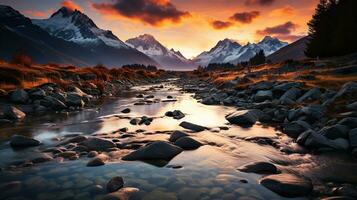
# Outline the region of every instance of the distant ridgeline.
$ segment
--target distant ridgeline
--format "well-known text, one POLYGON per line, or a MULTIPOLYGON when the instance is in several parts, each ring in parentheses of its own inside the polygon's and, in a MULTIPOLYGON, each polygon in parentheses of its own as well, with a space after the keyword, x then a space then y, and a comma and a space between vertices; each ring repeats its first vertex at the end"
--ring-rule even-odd
POLYGON ((357 52, 357 0, 321 0, 316 9, 316 12, 313 16, 311 21, 308 23, 309 27, 309 35, 310 37, 307 46, 306 55, 309 57, 328 57, 345 55, 357 52))

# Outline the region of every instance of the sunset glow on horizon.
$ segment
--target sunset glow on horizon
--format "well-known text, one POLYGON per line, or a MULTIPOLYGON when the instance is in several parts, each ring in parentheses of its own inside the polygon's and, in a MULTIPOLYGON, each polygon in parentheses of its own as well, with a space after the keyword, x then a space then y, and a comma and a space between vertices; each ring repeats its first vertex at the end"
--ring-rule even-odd
POLYGON ((99 28, 110 30, 123 41, 144 34, 151 34, 160 42, 168 48, 179 50, 186 58, 191 58, 211 48, 220 40, 227 38, 236 40, 243 45, 247 43, 260 41, 266 35, 276 37, 283 41, 292 42, 307 34, 307 23, 311 18, 317 4, 318 0, 302 0, 298 1, 286 0, 243 0, 239 1, 227 0, 116 0, 22 0, 2 0, 1 4, 12 6, 26 16, 32 18, 47 18, 54 12, 63 6, 79 10, 90 17, 99 28))

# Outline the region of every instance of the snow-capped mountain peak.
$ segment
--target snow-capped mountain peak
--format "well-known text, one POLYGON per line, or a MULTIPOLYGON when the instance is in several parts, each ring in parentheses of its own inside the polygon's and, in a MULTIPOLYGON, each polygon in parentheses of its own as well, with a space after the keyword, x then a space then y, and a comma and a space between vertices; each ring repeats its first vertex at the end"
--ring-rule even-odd
POLYGON ((281 48, 287 45, 287 43, 281 41, 275 38, 269 36, 265 36, 259 43, 252 43, 248 42, 244 47, 234 40, 230 39, 225 39, 218 42, 211 50, 203 52, 194 59, 194 62, 198 65, 207 65, 210 63, 233 63, 235 64, 243 61, 247 61, 262 49, 266 55, 270 55, 281 48))
POLYGON ((48 32, 52 35, 65 40, 88 46, 102 44, 104 43, 105 45, 117 48, 130 48, 110 31, 100 29, 87 15, 78 10, 73 10, 67 7, 63 7, 59 9, 59 10, 52 14, 50 18, 46 19, 33 19, 32 22, 42 28, 48 32))

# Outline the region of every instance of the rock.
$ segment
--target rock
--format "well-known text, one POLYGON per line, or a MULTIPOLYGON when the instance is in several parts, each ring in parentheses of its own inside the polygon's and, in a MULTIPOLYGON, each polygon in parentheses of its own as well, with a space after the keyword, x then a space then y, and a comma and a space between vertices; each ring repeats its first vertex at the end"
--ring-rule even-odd
POLYGON ((347 109, 353 111, 357 111, 357 102, 353 102, 355 103, 352 103, 346 106, 347 109))
POLYGON ((109 140, 104 139, 95 137, 91 137, 81 143, 81 145, 85 146, 90 150, 101 151, 105 151, 107 149, 111 148, 116 147, 116 144, 113 142, 109 140))
POLYGON ((301 90, 296 88, 292 88, 290 89, 283 94, 280 98, 280 101, 284 101, 288 99, 294 101, 300 96, 301 92, 301 90))
POLYGON ((54 92, 56 93, 52 93, 51 96, 51 97, 55 97, 54 98, 59 100, 60 101, 64 103, 66 102, 67 95, 64 93, 58 92, 54 92))
POLYGON ((98 154, 98 152, 96 151, 90 151, 87 156, 90 157, 96 157, 98 154))
POLYGON ((46 93, 43 89, 39 88, 34 88, 30 90, 29 95, 31 99, 41 99, 45 97, 46 97, 46 93))
POLYGON ((354 200, 356 199, 351 197, 345 196, 334 196, 330 197, 323 198, 320 200, 354 200))
POLYGON ((218 101, 213 97, 205 97, 207 98, 203 98, 201 102, 202 104, 207 105, 216 105, 220 102, 218 101))
POLYGON ((289 123, 284 126, 283 131, 284 133, 291 137, 296 138, 302 133, 307 130, 311 128, 311 126, 307 123, 304 121, 299 120, 297 121, 296 121, 289 123))
POLYGON ((274 84, 271 82, 266 81, 262 81, 252 86, 252 90, 256 90, 254 91, 261 90, 268 90, 272 89, 272 88, 274 84))
POLYGON ((122 177, 116 176, 118 177, 114 177, 107 183, 106 187, 107 191, 111 193, 112 192, 114 192, 118 190, 124 186, 124 182, 122 177))
MULTIPOLYGON (((100 200, 128 200, 132 199, 132 196, 139 192, 139 189, 131 187, 124 187, 126 188, 122 188, 116 192, 110 193, 101 198, 100 200)), ((136 199, 135 197, 134 199, 136 199)))
POLYGON ((41 163, 53 160, 53 157, 46 153, 41 153, 35 156, 35 157, 31 159, 31 162, 36 163, 41 163))
POLYGON ((277 168, 274 164, 266 162, 253 162, 255 163, 248 164, 238 169, 240 171, 249 173, 266 174, 274 174, 278 173, 278 169, 277 168))
POLYGON ((175 145, 182 148, 182 149, 187 150, 193 150, 198 148, 203 145, 199 142, 190 137, 186 136, 180 138, 176 141, 175 141, 174 145, 175 145))
POLYGON ((120 112, 125 113, 130 113, 131 111, 131 109, 127 108, 124 109, 120 112))
POLYGON ((67 106, 82 107, 85 105, 84 101, 82 100, 82 96, 79 94, 72 92, 68 92, 67 95, 67 100, 66 104, 67 106))
POLYGON ((323 116, 324 118, 325 108, 323 106, 317 105, 309 105, 311 106, 306 106, 302 108, 301 109, 301 114, 306 115, 304 116, 308 119, 305 119, 309 121, 313 121, 320 120, 323 116))
POLYGON ((25 90, 21 89, 17 90, 16 89, 13 93, 12 91, 10 98, 12 102, 16 103, 20 103, 25 104, 29 100, 29 96, 27 92, 25 90))
POLYGON ((7 91, 6 91, 2 89, 0 89, 0 99, 2 97, 6 97, 8 95, 7 91))
POLYGON ((303 95, 296 101, 299 103, 301 103, 307 101, 316 100, 320 98, 322 94, 321 90, 318 88, 312 88, 303 95))
POLYGON ((338 92, 331 98, 327 100, 322 104, 325 105, 325 106, 335 102, 336 100, 341 99, 356 99, 357 95, 357 82, 349 82, 345 84, 344 84, 338 92))
POLYGON ((25 118, 26 114, 20 110, 13 106, 6 106, 3 108, 4 114, 4 116, 10 119, 16 120, 20 120, 24 118, 25 118))
POLYGON ((134 119, 131 119, 129 123, 132 125, 138 125, 141 120, 142 119, 136 118, 132 118, 134 119))
POLYGON ((139 94, 135 97, 138 98, 144 98, 144 95, 143 94, 139 94))
POLYGON ((305 145, 306 140, 309 136, 310 134, 315 133, 316 135, 316 132, 310 129, 308 130, 307 130, 299 135, 299 136, 296 141, 297 143, 301 145, 305 145))
POLYGON ((196 132, 200 132, 206 130, 206 127, 205 127, 195 124, 188 122, 184 121, 180 123, 179 126, 183 127, 183 128, 191 130, 196 132))
POLYGON ((170 142, 174 142, 180 138, 182 137, 189 136, 187 133, 180 131, 174 131, 170 136, 169 140, 170 142))
POLYGON ((299 82, 285 82, 287 83, 282 83, 278 85, 273 88, 274 91, 280 91, 284 92, 287 91, 292 88, 299 88, 303 86, 303 84, 299 82))
POLYGON ((231 124, 235 124, 239 125, 248 126, 254 125, 258 119, 258 118, 254 112, 250 110, 241 110, 230 114, 225 117, 231 124))
POLYGON ((175 110, 171 113, 173 114, 173 118, 178 120, 184 118, 185 117, 184 113, 183 113, 179 110, 175 110))
POLYGON ((28 137, 20 135, 13 135, 10 140, 10 145, 13 147, 24 147, 37 146, 41 144, 41 142, 35 139, 28 137))
POLYGON ((51 96, 47 96, 43 99, 46 101, 41 101, 41 105, 46 106, 44 107, 49 107, 54 110, 62 110, 67 108, 67 106, 63 102, 56 98, 51 96))
POLYGON ((357 128, 357 118, 355 117, 349 117, 345 118, 339 121, 338 124, 347 126, 348 127, 351 129, 357 128))
POLYGON ((256 102, 262 102, 266 100, 272 100, 273 98, 273 94, 271 90, 261 90, 257 92, 255 96, 255 98, 254 96, 256 102))
POLYGON ((325 127, 318 132, 319 134, 323 135, 329 139, 333 139, 342 138, 348 138, 348 136, 349 128, 346 126, 338 124, 335 125, 326 127, 325 127))
POLYGON ((66 151, 58 154, 59 157, 68 158, 78 155, 77 154, 75 151, 66 151))
POLYGON ((169 95, 165 98, 169 99, 173 99, 173 96, 169 95))
POLYGON ((330 140, 324 136, 316 133, 314 132, 310 132, 306 138, 305 142, 305 146, 311 148, 327 148, 325 147, 331 148, 337 150, 346 150, 349 146, 349 144, 347 140, 342 138, 339 138, 334 140, 330 140))
POLYGON ((73 86, 75 87, 72 87, 70 90, 71 92, 76 94, 82 97, 87 95, 87 94, 77 87, 73 86))
POLYGON ((312 190, 313 188, 311 181, 307 179, 291 174, 278 174, 276 175, 270 175, 265 177, 260 180, 260 182, 263 186, 280 195, 286 197, 297 197, 308 196, 312 190))
MULTIPOLYGON (((9 181, 11 182, 2 183, 0 186, 0 190, 1 192, 0 197, 6 197, 8 195, 14 195, 14 194, 19 192, 20 191, 22 187, 22 183, 19 181, 9 181)), ((6 199, 13 199, 11 198, 3 198, 6 199)), ((15 199, 17 199, 16 197, 15 199)))
POLYGON ((357 146, 357 128, 350 130, 349 135, 350 146, 353 148, 356 148, 357 146))
POLYGON ((158 141, 159 142, 154 142, 131 153, 127 155, 122 158, 124 160, 170 160, 177 155, 182 152, 181 148, 166 142, 158 141))
POLYGON ((105 164, 104 160, 100 157, 94 157, 96 158, 92 158, 87 164, 88 167, 92 167, 97 166, 105 165, 105 164))

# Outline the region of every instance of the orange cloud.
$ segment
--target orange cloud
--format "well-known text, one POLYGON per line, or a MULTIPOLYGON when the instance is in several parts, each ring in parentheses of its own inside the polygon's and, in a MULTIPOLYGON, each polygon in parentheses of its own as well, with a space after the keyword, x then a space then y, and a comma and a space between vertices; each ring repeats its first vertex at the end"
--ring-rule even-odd
POLYGON ((228 28, 232 26, 233 24, 233 23, 226 21, 228 22, 224 21, 216 20, 212 22, 211 23, 211 24, 214 29, 220 30, 228 28))
POLYGON ((252 11, 250 12, 246 12, 236 13, 232 16, 230 18, 231 20, 246 24, 252 23, 253 19, 257 18, 260 14, 260 12, 258 11, 252 11))
POLYGON ((24 10, 23 13, 26 13, 24 14, 31 16, 29 17, 38 18, 43 18, 49 16, 52 12, 53 14, 53 9, 50 9, 46 11, 30 10, 24 10))
POLYGON ((61 2, 61 6, 68 8, 72 10, 82 10, 82 8, 77 4, 70 0, 65 0, 61 2))
POLYGON ((150 25, 155 26, 161 26, 166 22, 179 23, 185 17, 190 16, 190 13, 186 11, 182 11, 176 8, 170 1, 166 0, 116 0, 111 3, 93 3, 92 6, 94 8, 104 15, 115 16, 115 15, 138 20, 150 25))
POLYGON ((271 36, 276 37, 283 40, 293 41, 302 37, 304 36, 299 35, 294 35, 293 32, 298 26, 298 25, 290 21, 288 21, 288 22, 274 26, 270 27, 266 27, 265 29, 259 30, 256 31, 256 35, 260 36, 264 36, 268 35, 271 36))
POLYGON ((282 7, 284 8, 279 8, 272 10, 273 11, 269 14, 272 16, 279 17, 289 16, 294 15, 295 11, 296 10, 292 7, 288 5, 289 6, 282 7))

